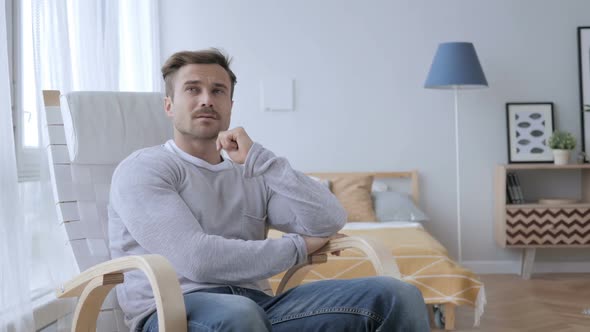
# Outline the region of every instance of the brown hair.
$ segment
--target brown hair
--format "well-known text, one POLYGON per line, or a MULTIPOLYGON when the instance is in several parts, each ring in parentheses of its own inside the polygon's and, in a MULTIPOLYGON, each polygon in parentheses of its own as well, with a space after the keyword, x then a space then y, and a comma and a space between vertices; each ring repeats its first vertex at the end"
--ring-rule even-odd
POLYGON ((230 70, 231 58, 226 55, 216 48, 196 51, 183 51, 175 53, 169 57, 161 69, 162 75, 165 82, 166 95, 173 99, 174 95, 174 80, 176 72, 182 67, 189 64, 217 64, 224 68, 230 77, 231 83, 231 91, 230 95, 233 99, 233 93, 237 80, 235 74, 230 70))

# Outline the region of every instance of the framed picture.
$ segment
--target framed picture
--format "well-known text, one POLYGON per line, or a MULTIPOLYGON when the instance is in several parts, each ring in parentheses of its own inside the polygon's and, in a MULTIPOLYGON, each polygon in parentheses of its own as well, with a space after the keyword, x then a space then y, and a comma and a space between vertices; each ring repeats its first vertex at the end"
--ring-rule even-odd
POLYGON ((585 161, 588 162, 590 157, 587 149, 590 149, 590 27, 578 27, 578 57, 579 71, 580 93, 582 137, 582 151, 586 153, 585 161))
POLYGON ((509 163, 544 163, 553 161, 553 154, 547 143, 549 137, 553 132, 554 128, 553 113, 553 102, 529 102, 525 103, 506 103, 508 146, 508 159, 509 163))

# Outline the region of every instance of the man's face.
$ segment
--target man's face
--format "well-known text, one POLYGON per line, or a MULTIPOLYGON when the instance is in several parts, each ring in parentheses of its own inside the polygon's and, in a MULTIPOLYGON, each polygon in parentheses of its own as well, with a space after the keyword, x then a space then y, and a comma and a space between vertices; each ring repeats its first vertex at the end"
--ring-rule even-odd
POLYGON ((219 132, 227 130, 229 126, 232 106, 231 93, 231 82, 228 73, 220 66, 216 64, 190 64, 182 67, 176 72, 174 79, 174 96, 172 101, 170 97, 166 97, 165 106, 167 115, 172 118, 175 131, 188 138, 207 140, 216 139, 219 132))

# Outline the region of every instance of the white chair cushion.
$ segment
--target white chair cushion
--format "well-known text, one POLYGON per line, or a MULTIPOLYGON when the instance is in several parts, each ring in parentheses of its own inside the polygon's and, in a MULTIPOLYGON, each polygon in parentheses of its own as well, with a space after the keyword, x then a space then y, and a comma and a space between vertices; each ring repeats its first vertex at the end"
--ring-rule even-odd
POLYGON ((107 164, 117 164, 132 152, 138 149, 163 143, 172 137, 172 122, 166 116, 164 110, 164 95, 159 93, 121 92, 71 92, 61 96, 61 107, 65 133, 70 160, 74 163, 102 165, 107 164))

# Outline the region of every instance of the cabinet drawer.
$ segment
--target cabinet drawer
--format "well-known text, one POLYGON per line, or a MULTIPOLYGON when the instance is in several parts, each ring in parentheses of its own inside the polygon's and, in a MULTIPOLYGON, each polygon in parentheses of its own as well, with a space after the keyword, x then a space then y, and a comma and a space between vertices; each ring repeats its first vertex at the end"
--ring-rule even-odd
POLYGON ((590 244, 590 207, 562 208, 557 207, 551 208, 540 207, 536 208, 513 208, 506 208, 506 243, 509 245, 586 245, 590 244))

